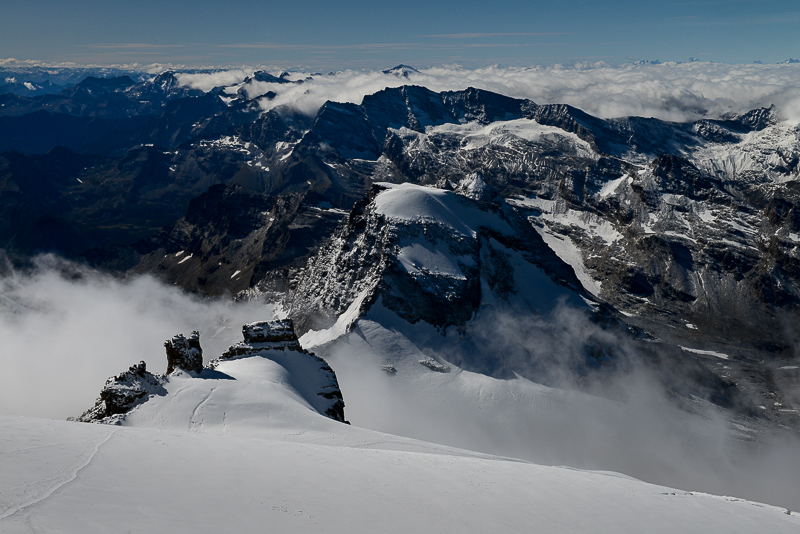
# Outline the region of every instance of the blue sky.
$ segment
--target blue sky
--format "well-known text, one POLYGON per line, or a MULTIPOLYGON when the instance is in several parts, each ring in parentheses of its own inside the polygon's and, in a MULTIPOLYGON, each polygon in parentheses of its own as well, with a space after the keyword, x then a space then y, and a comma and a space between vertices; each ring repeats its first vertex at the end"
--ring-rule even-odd
POLYGON ((756 60, 773 63, 800 56, 800 4, 795 0, 738 0, 584 1, 580 0, 520 1, 437 1, 405 0, 401 2, 297 0, 293 2, 134 0, 129 2, 5 0, 0 19, 0 58, 34 59, 49 62, 70 61, 80 63, 170 63, 188 65, 270 65, 318 69, 385 68, 401 62, 421 67, 457 63, 469 68, 498 63, 514 66, 603 61, 614 64, 639 60, 688 61, 690 57, 713 62, 750 63, 756 60))

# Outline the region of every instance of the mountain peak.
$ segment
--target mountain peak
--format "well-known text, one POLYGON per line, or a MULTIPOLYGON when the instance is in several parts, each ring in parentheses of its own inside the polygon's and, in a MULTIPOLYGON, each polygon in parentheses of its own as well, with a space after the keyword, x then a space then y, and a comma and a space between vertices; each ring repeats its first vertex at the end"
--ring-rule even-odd
POLYGON ((389 74, 394 75, 398 77, 409 78, 411 74, 419 74, 420 72, 416 69, 407 65, 401 64, 389 69, 382 71, 385 74, 389 74))
POLYGON ((498 197, 498 192, 496 188, 486 183, 481 172, 475 172, 470 174, 460 181, 454 190, 458 194, 472 199, 478 201, 487 202, 498 197))

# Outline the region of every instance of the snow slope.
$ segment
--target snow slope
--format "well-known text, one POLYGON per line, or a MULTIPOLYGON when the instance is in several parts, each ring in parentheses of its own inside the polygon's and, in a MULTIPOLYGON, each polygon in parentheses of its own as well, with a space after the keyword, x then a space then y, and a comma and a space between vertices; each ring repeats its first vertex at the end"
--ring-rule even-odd
MULTIPOLYGON (((176 371, 164 385, 165 392, 137 406, 118 426, 0 416, 0 530, 4 533, 33 532, 261 532, 268 526, 270 532, 521 532, 535 528, 537 532, 589 531, 594 532, 796 532, 800 527, 800 516, 783 508, 652 485, 618 474, 539 465, 516 459, 473 452, 340 423, 321 415, 310 401, 315 393, 303 390, 314 367, 304 366, 297 351, 271 350, 227 360, 198 373, 176 371)), ((588 408, 593 416, 608 410, 613 403, 520 381, 503 381, 457 370, 446 374, 434 363, 420 365, 418 352, 405 344, 405 356, 392 349, 398 381, 414 374, 409 363, 424 371, 419 391, 439 391, 427 399, 430 409, 452 422, 445 430, 464 423, 462 403, 469 393, 480 392, 477 408, 485 407, 490 418, 501 414, 493 404, 507 405, 510 397, 537 416, 543 432, 559 430, 558 422, 588 408)), ((376 323, 362 320, 354 332, 368 340, 404 344, 400 337, 387 336, 376 323)), ((526 421, 512 408, 497 428, 526 421)), ((403 423, 420 412, 405 414, 383 412, 383 418, 403 423)), ((476 415, 476 427, 481 429, 488 419, 476 415)), ((342 366, 351 382, 357 376, 342 366)))
POLYGON ((463 202, 458 196, 448 191, 406 183, 402 184, 380 183, 386 190, 377 196, 374 202, 377 213, 385 216, 388 220, 415 223, 426 221, 449 228, 453 232, 466 236, 474 237, 479 227, 484 226, 502 233, 513 234, 513 230, 506 221, 495 215, 463 202))
MULTIPOLYGON (((116 427, 3 416, 0 420, 0 530, 5 533, 50 532, 94 533, 119 532, 272 532, 522 532, 535 528, 537 532, 695 532, 712 533, 761 532, 788 533, 800 530, 800 515, 779 508, 705 494, 677 492, 617 475, 546 466, 440 448, 432 453, 411 440, 396 440, 408 446, 407 452, 384 448, 384 436, 376 433, 342 447, 315 444, 301 437, 247 438, 141 428, 116 427)), ((339 437, 346 440, 350 430, 342 424, 339 437)))

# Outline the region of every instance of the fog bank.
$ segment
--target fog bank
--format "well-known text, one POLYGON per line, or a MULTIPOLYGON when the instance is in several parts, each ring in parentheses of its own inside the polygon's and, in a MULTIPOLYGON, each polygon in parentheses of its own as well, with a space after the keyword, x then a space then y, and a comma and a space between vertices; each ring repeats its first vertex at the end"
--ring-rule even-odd
POLYGON ((188 334, 198 329, 206 361, 217 356, 226 348, 241 339, 241 325, 247 322, 271 319, 273 311, 257 303, 235 303, 229 300, 210 300, 197 298, 148 276, 121 280, 48 256, 36 259, 37 267, 30 273, 20 273, 6 267, 0 281, 0 401, 0 413, 59 419, 79 415, 92 405, 106 380, 144 359, 150 372, 163 373, 167 367, 163 342, 178 333, 188 334))
MULTIPOLYGON (((421 85, 436 91, 462 90, 472 86, 513 97, 530 99, 539 104, 559 103, 572 105, 601 118, 640 116, 676 121, 717 118, 730 113, 744 113, 752 109, 776 105, 780 118, 795 122, 800 121, 800 64, 763 65, 759 64, 736 65, 695 62, 682 64, 675 63, 611 66, 600 63, 574 66, 533 67, 526 68, 493 66, 475 69, 445 66, 409 71, 407 77, 381 71, 351 70, 328 73, 294 73, 288 77, 304 83, 288 84, 251 81, 243 85, 250 99, 273 91, 278 96, 261 102, 265 110, 287 104, 313 116, 326 100, 360 103, 364 96, 386 88, 404 85, 421 85)), ((246 72, 241 70, 206 73, 180 74, 178 79, 186 85, 204 90, 245 80, 246 72)))

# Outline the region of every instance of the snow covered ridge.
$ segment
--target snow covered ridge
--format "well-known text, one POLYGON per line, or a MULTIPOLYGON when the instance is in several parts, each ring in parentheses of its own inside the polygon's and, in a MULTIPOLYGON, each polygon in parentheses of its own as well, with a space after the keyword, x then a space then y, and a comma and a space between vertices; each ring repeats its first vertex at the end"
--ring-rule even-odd
POLYGON ((365 199, 357 205, 329 242, 309 262, 299 280, 297 289, 286 297, 286 306, 301 332, 330 329, 330 335, 341 334, 380 298, 383 304, 411 323, 422 321, 441 328, 463 324, 472 318, 482 304, 489 304, 495 299, 546 313, 562 297, 579 307, 586 307, 579 296, 584 293, 571 268, 554 255, 526 220, 477 175, 470 175, 457 184, 442 184, 457 191, 409 184, 376 183, 365 199))
POLYGON ((261 356, 269 358, 282 365, 291 373, 299 376, 293 377, 295 388, 300 389, 307 401, 319 412, 334 420, 346 422, 344 411, 345 406, 335 373, 325 361, 302 348, 295 333, 293 322, 288 319, 274 321, 249 323, 243 326, 244 342, 240 342, 230 347, 218 358, 209 363, 208 368, 217 370, 223 362, 255 356, 261 356))
POLYGON ((184 385, 180 388, 203 389, 212 383, 208 396, 221 385, 235 389, 237 380, 226 384, 233 377, 218 371, 225 362, 257 357, 270 359, 283 368, 285 373, 300 375, 292 378, 307 403, 317 412, 337 421, 345 422, 344 403, 335 374, 325 361, 304 350, 299 344, 291 320, 248 323, 243 326, 244 341, 233 345, 218 358, 203 367, 198 332, 193 332, 188 339, 180 334, 165 342, 168 362, 168 374, 156 375, 147 371, 143 361, 122 374, 109 378, 94 406, 75 420, 83 422, 93 422, 117 425, 125 424, 129 414, 157 396, 167 397, 173 392, 171 382, 189 380, 190 384, 184 385))

